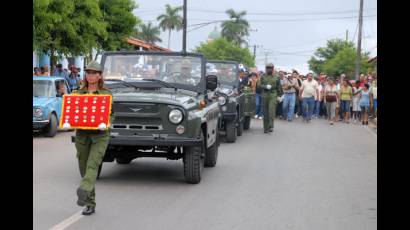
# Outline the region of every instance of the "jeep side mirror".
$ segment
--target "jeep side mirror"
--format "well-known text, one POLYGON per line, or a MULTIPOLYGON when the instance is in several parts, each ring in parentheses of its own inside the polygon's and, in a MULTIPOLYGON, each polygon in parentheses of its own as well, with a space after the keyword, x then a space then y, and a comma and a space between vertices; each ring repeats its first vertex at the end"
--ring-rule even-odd
POLYGON ((215 90, 217 87, 217 76, 215 75, 207 75, 206 78, 206 89, 209 90, 215 90))

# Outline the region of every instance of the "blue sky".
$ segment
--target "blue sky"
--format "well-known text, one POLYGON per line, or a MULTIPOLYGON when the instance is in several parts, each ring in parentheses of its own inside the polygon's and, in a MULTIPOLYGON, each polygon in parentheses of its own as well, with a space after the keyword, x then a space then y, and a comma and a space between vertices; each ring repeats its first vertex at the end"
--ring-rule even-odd
MULTIPOLYGON (((188 0, 188 25, 202 23, 217 20, 229 19, 224 12, 231 7, 236 11, 246 10, 248 14, 245 18, 249 20, 251 28, 249 39, 250 49, 253 53, 253 45, 257 45, 256 59, 258 67, 263 68, 265 61, 265 53, 269 62, 273 62, 277 68, 287 70, 295 68, 304 74, 309 71, 307 61, 317 47, 325 46, 327 39, 336 38, 346 39, 346 30, 348 30, 348 40, 357 42, 359 0, 313 0, 309 1, 297 0, 280 1, 276 0, 265 1, 261 0, 237 0, 233 1, 221 0, 188 0)), ((371 52, 371 56, 377 55, 377 0, 364 0, 363 36, 362 45, 362 50, 371 52)), ((135 15, 145 22, 151 21, 154 25, 158 24, 156 17, 165 11, 165 5, 178 6, 183 4, 183 0, 135 0, 139 7, 134 11, 135 15)), ((220 31, 220 23, 215 23, 187 33, 187 49, 191 50, 201 43, 206 41, 209 34, 216 26, 220 31)), ((171 33, 171 50, 178 51, 182 50, 182 31, 176 32, 171 33)), ((158 44, 166 48, 168 44, 168 32, 161 32, 163 42, 158 44)))

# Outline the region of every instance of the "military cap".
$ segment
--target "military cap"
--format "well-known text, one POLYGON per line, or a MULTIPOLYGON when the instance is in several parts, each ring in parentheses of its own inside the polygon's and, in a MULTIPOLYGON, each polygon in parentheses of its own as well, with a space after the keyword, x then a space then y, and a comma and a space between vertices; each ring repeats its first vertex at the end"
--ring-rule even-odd
POLYGON ((266 68, 273 68, 274 67, 273 63, 268 63, 267 65, 266 63, 266 68))
POLYGON ((85 71, 92 70, 100 72, 102 72, 102 70, 101 66, 98 62, 94 61, 93 61, 89 63, 85 69, 85 71))

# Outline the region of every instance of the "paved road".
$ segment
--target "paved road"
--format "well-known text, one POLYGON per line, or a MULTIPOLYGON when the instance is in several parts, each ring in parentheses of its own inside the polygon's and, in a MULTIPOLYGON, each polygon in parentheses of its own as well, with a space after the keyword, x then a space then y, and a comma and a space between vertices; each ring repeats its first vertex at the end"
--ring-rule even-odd
POLYGON ((104 163, 101 179, 96 185, 97 199, 97 213, 86 218, 77 214, 81 207, 76 206, 76 189, 79 184, 79 174, 75 157, 75 147, 70 142, 70 136, 74 132, 61 132, 51 139, 33 135, 33 173, 34 229, 49 229, 65 220, 62 224, 69 225, 66 229, 172 229, 185 230, 198 229, 215 230, 238 229, 279 230, 284 229, 333 230, 342 229, 357 230, 376 229, 377 215, 377 163, 376 134, 362 125, 336 123, 333 127, 323 120, 313 120, 311 124, 304 124, 300 121, 293 122, 277 121, 274 133, 267 135, 262 133, 262 120, 252 120, 251 128, 235 144, 221 143, 218 161, 216 168, 206 168, 201 183, 196 185, 185 184, 183 174, 182 161, 144 158, 135 160, 129 165, 118 165, 114 163, 104 163))

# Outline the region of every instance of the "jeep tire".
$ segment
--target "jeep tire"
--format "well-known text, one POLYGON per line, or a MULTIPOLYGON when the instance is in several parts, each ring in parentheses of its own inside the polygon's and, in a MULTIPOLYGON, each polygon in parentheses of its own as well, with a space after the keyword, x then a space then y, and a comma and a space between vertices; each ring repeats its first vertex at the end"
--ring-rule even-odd
POLYGON ((219 139, 219 134, 217 134, 216 137, 215 143, 210 147, 206 150, 204 166, 207 167, 214 167, 216 164, 218 155, 219 139))
POLYGON ((244 120, 240 121, 238 123, 237 133, 237 136, 242 136, 242 135, 244 128, 244 120))
POLYGON ((57 118, 55 114, 51 114, 50 119, 50 121, 46 129, 45 130, 45 134, 43 134, 47 137, 54 137, 56 135, 58 127, 56 126, 58 126, 57 122, 57 118))
POLYGON ((226 121, 226 139, 228 143, 232 143, 236 142, 237 135, 236 120, 232 120, 230 121, 226 121))
POLYGON ((249 130, 250 126, 250 120, 251 122, 250 116, 245 116, 244 119, 244 130, 249 130))
POLYGON ((205 140, 202 131, 201 133, 201 137, 203 141, 201 145, 199 146, 191 146, 185 147, 184 152, 183 162, 184 172, 185 181, 188 183, 192 184, 196 184, 200 182, 201 180, 202 171, 204 166, 204 158, 203 156, 205 148, 204 143, 205 140))

